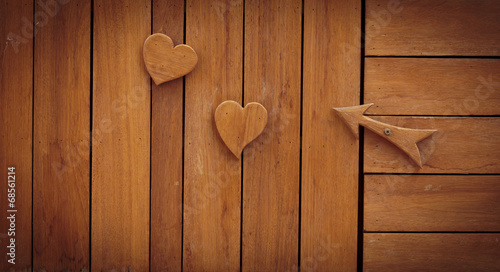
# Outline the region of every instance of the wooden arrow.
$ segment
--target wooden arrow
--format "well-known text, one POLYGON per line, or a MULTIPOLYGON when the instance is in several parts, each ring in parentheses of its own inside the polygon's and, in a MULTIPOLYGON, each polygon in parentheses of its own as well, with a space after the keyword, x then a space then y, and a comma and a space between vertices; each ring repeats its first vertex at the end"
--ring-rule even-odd
POLYGON ((363 126, 388 140, 404 152, 409 155, 411 159, 421 167, 422 167, 421 157, 417 143, 430 136, 438 130, 428 129, 412 129, 394 126, 373 119, 363 115, 369 107, 370 107, 374 104, 372 103, 358 106, 337 108, 333 108, 354 134, 356 138, 359 138, 359 125, 363 126))

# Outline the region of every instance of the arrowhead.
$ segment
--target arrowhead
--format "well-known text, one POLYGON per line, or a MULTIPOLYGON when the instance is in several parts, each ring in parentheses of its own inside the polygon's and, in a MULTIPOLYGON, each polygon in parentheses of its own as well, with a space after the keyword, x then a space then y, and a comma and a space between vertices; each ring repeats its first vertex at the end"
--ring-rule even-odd
POLYGON ((359 124, 363 117, 363 115, 366 111, 367 109, 373 105, 373 103, 362 105, 358 106, 346 107, 337 108, 333 108, 346 125, 351 129, 356 138, 359 138, 359 124))

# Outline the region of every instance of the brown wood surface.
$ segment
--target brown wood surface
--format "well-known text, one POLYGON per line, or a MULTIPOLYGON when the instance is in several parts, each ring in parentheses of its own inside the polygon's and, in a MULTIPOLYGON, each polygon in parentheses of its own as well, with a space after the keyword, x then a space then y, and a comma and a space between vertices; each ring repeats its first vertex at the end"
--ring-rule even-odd
POLYGON ((366 58, 365 62, 364 103, 376 103, 367 112, 368 114, 385 115, 500 115, 500 59, 450 59, 444 58, 440 59, 430 58, 366 58))
POLYGON ((240 158, 243 148, 261 134, 267 123, 268 115, 267 111, 260 103, 254 102, 248 103, 244 108, 237 102, 229 100, 221 103, 216 109, 214 118, 219 135, 226 145, 237 158, 240 158))
POLYGON ((266 1, 262 0, 245 0, 245 64, 244 99, 245 103, 256 102, 261 103, 268 111, 268 123, 263 133, 243 151, 243 204, 242 271, 286 271, 298 265, 299 186, 300 111, 301 35, 301 18, 302 2, 295 0, 266 1))
POLYGON ((151 34, 151 4, 149 0, 140 0, 113 1, 97 0, 94 3, 93 106, 92 179, 92 223, 91 234, 92 270, 145 271, 149 269, 150 161, 150 78, 146 71, 142 57, 142 48, 144 40, 151 34))
POLYGON ((196 68, 185 78, 185 119, 184 200, 183 271, 238 271, 240 267, 240 247, 241 163, 224 144, 218 135, 214 120, 214 115, 217 105, 226 100, 234 100, 241 103, 242 88, 243 16, 243 6, 241 1, 223 1, 187 0, 186 5, 186 42, 197 51, 199 59, 196 68))
POLYGON ((91 0, 56 4, 58 9, 43 6, 43 2, 37 2, 35 6, 35 24, 37 28, 34 52, 34 121, 33 176, 33 266, 34 271, 89 270, 89 201, 90 172, 89 168, 90 152, 89 145, 90 131, 90 66, 91 0))
POLYGON ((374 117, 373 118, 386 123, 402 127, 428 129, 437 129, 438 131, 418 144, 424 166, 420 168, 409 160, 408 156, 384 139, 365 129, 364 172, 369 173, 487 173, 500 173, 500 119, 492 117, 472 117, 468 118, 452 117, 374 117))
POLYGON ((411 232, 426 231, 500 231, 500 176, 470 176, 440 175, 436 176, 408 175, 365 175, 364 212, 364 230, 369 231, 407 231, 411 232))
POLYGON ((33 1, 3 0, 0 3, 0 36, 3 40, 0 44, 0 140, 0 172, 2 181, 0 185, 1 200, 0 223, 0 252, 1 256, 0 271, 9 271, 13 268, 17 271, 31 271, 32 266, 31 262, 32 246, 31 242, 32 234, 31 222, 32 194, 32 108, 33 98, 32 94, 33 58, 33 33, 29 31, 23 31, 24 26, 23 19, 33 22, 33 1), (16 230, 16 237, 8 236, 11 221, 6 218, 12 213, 7 213, 8 201, 7 195, 8 185, 8 167, 15 167, 15 185, 16 200, 15 204, 16 230), (16 246, 16 256, 14 265, 7 262, 7 248, 10 244, 10 238, 15 238, 16 246))
POLYGON ((335 113, 331 107, 339 107, 359 105, 360 99, 360 41, 359 30, 361 26, 361 1, 335 1, 304 1, 303 107, 302 178, 301 262, 301 270, 310 271, 355 271, 357 267, 358 169, 359 144, 349 129, 335 113))
MULTIPOLYGON (((152 84, 152 99, 151 162, 151 246, 150 261, 151 271, 181 271, 182 245, 182 199, 183 177, 182 173, 183 131, 183 79, 181 78, 160 85, 152 84)), ((170 36, 175 44, 183 43, 184 27, 184 0, 166 1, 153 0, 153 33, 163 33, 170 36)))
MULTIPOLYGON (((375 102, 368 115, 468 115, 464 117, 369 116, 378 121, 401 127, 439 130, 434 135, 418 144, 424 164, 422 170, 392 144, 365 129, 364 168, 365 173, 433 173, 458 175, 366 175, 364 227, 367 231, 402 232, 500 232, 499 185, 500 161, 500 122, 499 115, 499 61, 491 58, 366 58, 364 101, 360 101, 361 1, 297 0, 225 0, 23 1, 0 0, 0 63, 0 172, 6 174, 7 166, 16 166, 17 192, 17 242, 16 271, 150 271, 299 271, 353 271, 357 270, 359 143, 331 108, 375 102), (240 161, 229 151, 217 131, 214 115, 218 105, 228 99, 243 105, 255 101, 265 106, 270 119, 262 134, 247 146, 240 161), (143 59, 143 42, 153 31, 170 35, 175 45, 186 43, 198 52, 198 64, 185 80, 177 79, 160 85, 152 84, 143 59), (33 20, 38 31, 34 40, 30 25, 33 20), (93 8, 94 30, 90 29, 93 8)), ((497 1, 477 0, 410 1, 366 0, 366 56, 498 56, 500 52, 500 5, 497 1)), ((363 258, 366 271, 500 271, 498 233, 409 234, 366 233, 363 258)), ((1 213, 0 244, 7 242, 5 208, 1 213)), ((2 260, 0 270, 13 269, 2 260)), ((6 183, 1 183, 0 191, 6 191, 6 183)))
POLYGON ((395 1, 391 0, 366 0, 366 55, 390 55, 413 56, 427 55, 476 56, 500 56, 500 21, 498 17, 500 13, 500 2, 492 0, 445 0, 441 1, 429 0, 414 1, 410 0, 395 1))
POLYGON ((498 257, 500 253, 500 234, 384 234, 368 233, 364 235, 364 259, 363 271, 392 271, 396 272, 401 271, 451 271, 455 272, 462 271, 496 271, 500 270, 500 260, 498 257))

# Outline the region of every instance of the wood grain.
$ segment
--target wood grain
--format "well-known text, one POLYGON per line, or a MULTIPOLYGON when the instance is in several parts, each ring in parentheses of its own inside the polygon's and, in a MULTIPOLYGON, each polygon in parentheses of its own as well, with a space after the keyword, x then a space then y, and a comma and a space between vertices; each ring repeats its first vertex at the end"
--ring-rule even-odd
POLYGON ((196 52, 190 46, 183 44, 179 44, 174 47, 174 43, 170 37, 162 33, 154 33, 145 40, 143 48, 143 55, 146 67, 154 82, 158 85, 163 83, 186 75, 194 69, 198 59, 196 52))
POLYGON ((437 55, 466 56, 500 56, 500 21, 498 17, 500 13, 500 2, 488 0, 445 0, 441 1, 427 0, 418 1, 408 0, 397 1, 387 0, 366 0, 366 55, 399 55, 404 56, 437 55))
POLYGON ((256 102, 247 103, 244 108, 237 102, 229 100, 223 102, 217 107, 214 117, 217 129, 221 138, 235 156, 239 158, 244 147, 260 135, 266 126, 268 117, 267 110, 260 104, 256 102))
POLYGON ((241 163, 224 144, 218 135, 214 120, 214 115, 217 105, 226 100, 233 100, 241 103, 242 90, 243 8, 241 1, 223 1, 187 0, 186 5, 186 43, 190 45, 197 51, 199 59, 196 69, 185 77, 185 138, 184 181, 184 212, 183 271, 239 271, 240 263, 241 163))
POLYGON ((302 2, 297 0, 290 1, 286 0, 275 1, 255 0, 245 0, 245 64, 244 103, 255 102, 261 103, 268 111, 268 124, 264 133, 248 146, 243 155, 243 194, 242 271, 286 271, 298 265, 299 190, 300 132, 300 113, 301 25, 302 2))
POLYGON ((33 268, 36 271, 60 271, 65 270, 80 271, 89 269, 89 199, 90 173, 89 169, 90 151, 90 64, 91 0, 59 4, 51 11, 41 1, 35 4, 35 24, 37 28, 34 52, 34 116, 33 183, 33 268))
POLYGON ((444 58, 440 59, 428 58, 366 58, 365 63, 364 103, 376 103, 367 112, 368 114, 385 115, 500 115, 500 59, 452 59, 444 58))
POLYGON ((409 160, 408 156, 384 139, 367 130, 365 134, 364 171, 368 173, 488 173, 500 173, 500 119, 492 117, 472 117, 468 118, 452 117, 372 117, 382 122, 409 128, 418 128, 437 129, 438 131, 418 144, 424 166, 420 168, 409 160))
POLYGON ((360 35, 358 31, 361 26, 361 1, 337 1, 304 1, 303 115, 302 170, 302 209, 301 232, 301 270, 330 271, 334 268, 339 271, 355 271, 357 267, 358 170, 359 144, 349 129, 335 113, 331 107, 359 105, 360 99, 360 35))
POLYGON ((498 256, 500 252, 500 234, 374 234, 364 234, 364 243, 363 270, 372 272, 381 271, 454 271, 498 271, 500 268, 500 260, 498 256))
POLYGON ((461 176, 445 175, 433 176, 411 175, 365 175, 364 214, 364 230, 369 231, 407 231, 411 232, 426 231, 451 231, 455 232, 464 231, 500 231, 500 176, 461 176))
MULTIPOLYGON (((151 271, 181 271, 182 255, 182 212, 183 176, 182 172, 183 132, 183 79, 179 78, 160 85, 152 84, 152 99, 151 162, 151 244, 150 261, 151 271)), ((153 33, 163 33, 170 36, 175 44, 183 43, 184 27, 184 0, 166 1, 153 0, 153 33)))
POLYGON ((92 260, 92 270, 143 271, 149 270, 150 160, 150 78, 146 71, 142 57, 142 48, 144 40, 151 34, 151 4, 149 0, 136 1, 132 0, 118 1, 95 0, 94 3, 93 106, 92 179, 92 240, 91 244, 92 260))
POLYGON ((1 253, 0 271, 9 271, 13 269, 17 271, 31 271, 32 267, 31 259, 32 253, 32 246, 31 242, 32 234, 31 219, 32 197, 32 115, 33 91, 32 87, 33 65, 33 32, 22 31, 24 27, 23 18, 29 21, 33 21, 33 1, 0 0, 0 36, 3 40, 0 44, 0 129, 0 173, 2 180, 0 184, 1 200, 0 204, 2 208, 0 214, 0 235, 1 253), (8 185, 7 179, 8 167, 15 167, 16 187, 15 186, 16 200, 15 204, 16 214, 16 237, 8 237, 10 225, 7 210, 8 205, 7 190, 11 189, 8 185), (10 238, 15 238, 16 244, 16 253, 15 266, 7 262, 7 248, 10 244, 10 238))

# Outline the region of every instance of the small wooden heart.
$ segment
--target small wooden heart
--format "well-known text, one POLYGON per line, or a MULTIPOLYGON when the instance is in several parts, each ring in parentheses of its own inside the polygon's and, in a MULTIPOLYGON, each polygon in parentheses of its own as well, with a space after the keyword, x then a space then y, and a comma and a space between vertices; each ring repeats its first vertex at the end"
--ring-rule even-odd
POLYGON ((268 114, 266 109, 260 104, 255 102, 249 103, 243 108, 238 102, 228 100, 220 104, 215 111, 215 120, 216 126, 222 139, 234 155, 239 159, 243 148, 260 135, 266 126, 268 114))
POLYGON ((183 44, 178 45, 175 47, 170 37, 159 32, 148 37, 144 43, 143 48, 143 55, 146 67, 155 84, 159 85, 159 84, 184 76, 193 70, 198 60, 197 54, 190 46, 183 44))

